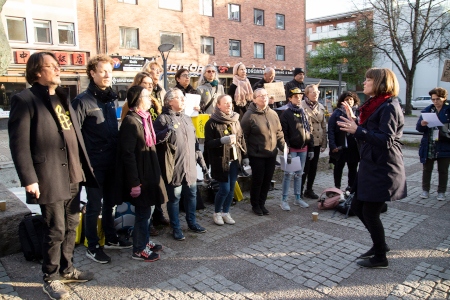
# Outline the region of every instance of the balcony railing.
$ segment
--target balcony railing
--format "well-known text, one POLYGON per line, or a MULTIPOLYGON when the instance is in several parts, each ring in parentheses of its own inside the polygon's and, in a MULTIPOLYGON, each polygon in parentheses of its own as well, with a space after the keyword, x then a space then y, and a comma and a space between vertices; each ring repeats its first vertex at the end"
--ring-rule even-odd
POLYGON ((344 28, 346 29, 337 29, 326 32, 317 33, 313 33, 309 35, 309 41, 311 42, 315 42, 327 39, 336 39, 342 37, 344 37, 348 35, 348 29, 344 28))

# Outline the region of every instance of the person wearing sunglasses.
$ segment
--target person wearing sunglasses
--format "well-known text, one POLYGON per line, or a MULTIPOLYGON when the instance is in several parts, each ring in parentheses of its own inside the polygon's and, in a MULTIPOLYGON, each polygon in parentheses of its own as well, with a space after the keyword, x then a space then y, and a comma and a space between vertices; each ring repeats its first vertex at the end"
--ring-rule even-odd
POLYGON ((205 66, 199 80, 199 85, 197 91, 201 96, 200 106, 203 113, 209 114, 213 113, 219 96, 225 94, 223 85, 219 82, 218 73, 214 65, 209 64, 205 66))
POLYGON ((176 87, 182 91, 184 95, 189 94, 197 94, 197 90, 194 89, 190 83, 190 79, 191 77, 188 70, 184 68, 181 68, 176 72, 175 77, 176 82, 176 87))

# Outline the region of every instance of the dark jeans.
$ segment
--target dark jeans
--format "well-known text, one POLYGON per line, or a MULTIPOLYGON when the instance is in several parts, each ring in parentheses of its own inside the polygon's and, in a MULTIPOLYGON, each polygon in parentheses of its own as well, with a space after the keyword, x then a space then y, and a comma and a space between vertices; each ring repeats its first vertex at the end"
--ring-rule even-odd
POLYGON ((116 242, 117 238, 117 234, 114 225, 114 220, 113 211, 114 205, 110 205, 114 202, 115 171, 112 169, 107 170, 94 171, 95 175, 100 186, 100 188, 94 188, 86 187, 87 199, 88 201, 86 206, 85 225, 85 234, 88 241, 88 248, 91 250, 95 249, 99 241, 99 238, 97 234, 97 220, 101 211, 102 215, 102 225, 105 235, 106 241, 116 242), (102 198, 103 200, 103 206, 102 203, 102 198))
POLYGON ((445 193, 447 188, 448 180, 448 173, 450 162, 450 157, 444 157, 446 158, 429 159, 423 164, 422 187, 423 191, 430 191, 430 184, 435 160, 437 161, 438 171, 438 188, 437 193, 445 193))
POLYGON ((238 173, 239 167, 239 162, 240 161, 236 160, 231 163, 229 167, 228 178, 228 182, 219 182, 219 189, 215 197, 215 213, 223 212, 228 213, 230 208, 234 193, 235 184, 237 180, 238 173))
POLYGON ((268 193, 275 168, 276 157, 263 158, 251 156, 249 156, 250 165, 252 170, 252 180, 250 192, 250 199, 252 207, 264 207, 268 193))
POLYGON ((139 206, 135 206, 135 221, 133 231, 133 253, 140 252, 145 249, 146 245, 149 241, 149 233, 148 226, 149 220, 152 214, 152 210, 154 209, 154 206, 144 207, 139 206))
POLYGON ((58 201, 58 202, 42 205, 40 205, 41 211, 45 221, 46 225, 44 229, 43 252, 43 260, 42 269, 44 281, 59 280, 59 273, 69 273, 73 271, 73 254, 75 245, 76 229, 79 223, 80 202, 77 196, 79 188, 79 184, 70 184, 71 192, 71 199, 58 201))
POLYGON ((348 170, 348 182, 347 186, 351 187, 356 179, 357 174, 358 162, 351 162, 347 161, 349 160, 346 156, 350 155, 350 153, 343 153, 339 159, 339 160, 335 161, 335 165, 333 173, 335 186, 336 188, 340 188, 341 186, 342 176, 345 165, 347 162, 348 170))
POLYGON ((302 185, 301 192, 303 192, 305 182, 307 182, 307 185, 306 190, 312 190, 312 189, 316 175, 317 169, 320 153, 320 146, 315 146, 314 149, 314 158, 311 160, 307 159, 306 162, 303 175, 302 178, 302 185))
POLYGON ((166 188, 168 196, 167 208, 170 221, 170 224, 173 229, 182 229, 179 220, 179 202, 181 197, 181 193, 183 193, 185 211, 186 213, 186 219, 188 226, 196 225, 196 208, 197 198, 196 200, 197 186, 195 181, 192 185, 188 185, 184 180, 181 186, 174 186, 170 184, 166 184, 166 188))
POLYGON ((375 256, 378 258, 385 259, 386 257, 386 251, 385 244, 386 246, 384 228, 380 218, 381 211, 385 203, 386 202, 377 202, 359 201, 356 196, 352 201, 351 208, 353 212, 357 215, 369 232, 372 239, 375 252, 375 256))

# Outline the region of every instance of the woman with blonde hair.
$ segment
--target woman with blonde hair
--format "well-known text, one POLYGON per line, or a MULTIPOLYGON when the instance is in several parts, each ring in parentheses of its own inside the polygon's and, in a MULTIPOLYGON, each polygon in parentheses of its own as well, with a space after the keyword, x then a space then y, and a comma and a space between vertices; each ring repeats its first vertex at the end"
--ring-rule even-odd
POLYGON ((160 85, 159 81, 161 72, 163 71, 163 69, 159 63, 153 60, 154 61, 146 62, 141 71, 149 73, 151 78, 152 78, 153 84, 153 89, 151 95, 158 100, 159 103, 162 108, 163 104, 164 97, 166 93, 165 88, 160 85))
POLYGON ((240 114, 240 119, 241 120, 246 111, 248 106, 253 100, 253 91, 250 83, 246 75, 246 66, 242 63, 237 63, 233 68, 233 81, 229 89, 228 94, 232 97, 233 101, 234 111, 240 114))
POLYGON ((364 84, 364 93, 370 97, 360 108, 359 125, 349 116, 353 116, 350 105, 345 102, 341 103, 346 109, 347 117, 341 116, 337 124, 342 131, 352 134, 359 141, 361 158, 356 180, 351 191, 355 193, 351 206, 352 211, 358 216, 369 232, 373 242, 373 248, 358 257, 365 260, 357 261, 358 265, 369 268, 387 268, 389 264, 385 254, 391 249, 386 245, 384 228, 380 218, 380 213, 386 207, 385 202, 398 200, 406 197, 407 193, 406 177, 403 159, 401 139, 404 125, 404 117, 397 96, 399 92, 399 86, 396 76, 391 70, 384 68, 371 68, 366 73, 364 84))
POLYGON ((201 96, 200 107, 203 113, 210 114, 214 112, 218 97, 221 95, 225 94, 223 85, 219 81, 217 69, 214 65, 208 64, 204 68, 200 77, 199 81, 199 85, 197 91, 201 96))

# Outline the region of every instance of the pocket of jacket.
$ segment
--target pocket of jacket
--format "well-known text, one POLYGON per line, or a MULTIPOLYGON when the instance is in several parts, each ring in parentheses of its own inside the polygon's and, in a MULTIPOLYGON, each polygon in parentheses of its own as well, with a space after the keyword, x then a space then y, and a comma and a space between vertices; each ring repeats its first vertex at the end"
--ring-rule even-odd
POLYGON ((34 164, 38 164, 43 163, 46 161, 46 156, 44 155, 32 155, 32 159, 34 164))

